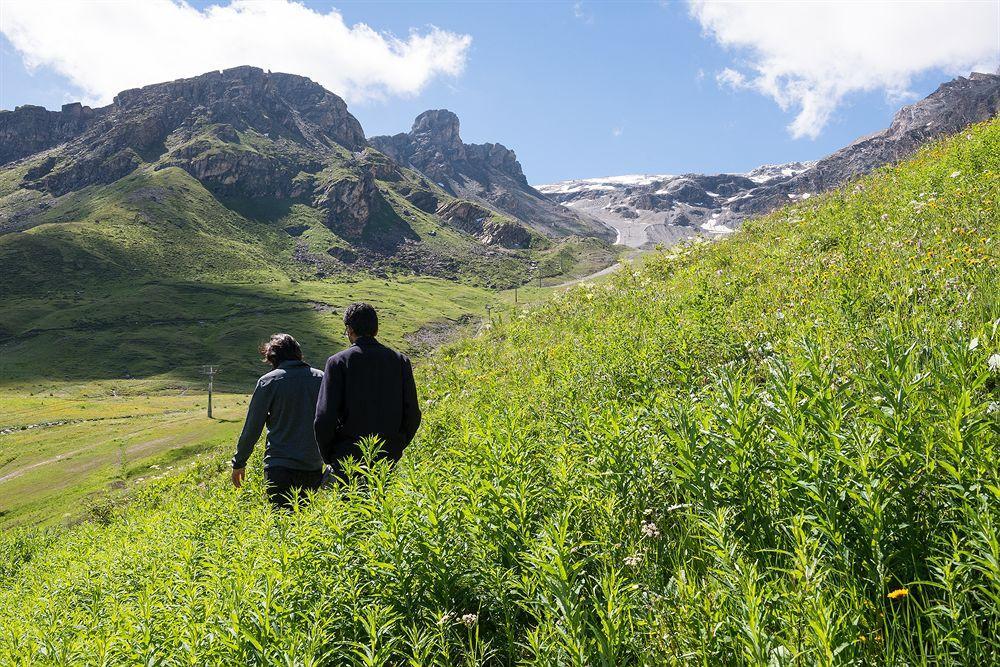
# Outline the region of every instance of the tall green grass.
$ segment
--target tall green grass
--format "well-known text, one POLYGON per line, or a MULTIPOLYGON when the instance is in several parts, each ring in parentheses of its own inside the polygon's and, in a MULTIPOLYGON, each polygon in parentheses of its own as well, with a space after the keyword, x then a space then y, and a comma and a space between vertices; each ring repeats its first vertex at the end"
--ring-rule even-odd
POLYGON ((287 515, 268 510, 255 469, 249 487, 237 493, 226 485, 222 452, 185 475, 142 487, 126 510, 60 533, 13 533, 0 545, 0 655, 9 664, 539 665, 791 664, 984 665, 1000 662, 1000 308, 996 264, 1000 191, 1000 123, 993 121, 923 150, 915 158, 820 199, 785 209, 718 243, 671 249, 599 286, 583 286, 532 310, 504 313, 485 335, 444 350, 420 372, 428 419, 397 469, 362 461, 346 489, 316 496, 309 507, 287 515))

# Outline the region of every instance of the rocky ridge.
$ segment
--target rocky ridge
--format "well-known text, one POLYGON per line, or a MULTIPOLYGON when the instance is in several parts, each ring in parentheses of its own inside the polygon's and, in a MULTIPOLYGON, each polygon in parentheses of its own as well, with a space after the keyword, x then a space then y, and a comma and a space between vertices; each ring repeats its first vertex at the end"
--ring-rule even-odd
POLYGON ((489 209, 511 216, 547 236, 576 234, 613 239, 613 233, 607 226, 589 216, 579 214, 560 206, 545 195, 529 185, 514 151, 499 143, 469 144, 461 141, 459 117, 448 109, 427 110, 416 117, 410 132, 368 138, 371 144, 400 164, 417 170, 452 196, 474 202, 489 209))

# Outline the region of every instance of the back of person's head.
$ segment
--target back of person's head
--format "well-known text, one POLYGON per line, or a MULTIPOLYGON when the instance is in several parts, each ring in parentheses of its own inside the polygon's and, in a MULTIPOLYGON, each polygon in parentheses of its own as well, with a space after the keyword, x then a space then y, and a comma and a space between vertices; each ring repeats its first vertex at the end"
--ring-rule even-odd
POLYGON ((344 322, 354 333, 357 337, 376 336, 378 332, 378 317, 374 307, 366 303, 361 302, 352 304, 345 309, 344 322))
POLYGON ((293 360, 302 360, 303 356, 301 348, 298 342, 290 335, 282 333, 272 334, 269 340, 261 345, 259 351, 263 356, 265 362, 269 363, 276 368, 283 362, 293 360))

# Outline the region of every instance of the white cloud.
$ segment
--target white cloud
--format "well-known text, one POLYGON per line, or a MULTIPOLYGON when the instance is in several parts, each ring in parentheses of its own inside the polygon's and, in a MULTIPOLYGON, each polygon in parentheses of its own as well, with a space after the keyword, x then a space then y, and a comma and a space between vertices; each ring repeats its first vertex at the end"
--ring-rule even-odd
POLYGON ((612 136, 616 137, 620 137, 623 134, 624 128, 620 126, 617 126, 612 128, 611 132, 612 136))
POLYGON ((351 101, 415 94, 436 76, 461 74, 472 38, 433 27, 411 32, 405 39, 377 32, 365 24, 346 25, 339 11, 318 12, 290 0, 234 0, 199 10, 180 0, 143 0, 139 2, 117 2, 113 0, 2 0, 0 30, 17 50, 29 71, 47 67, 67 77, 81 92, 87 104, 106 104, 121 90, 240 65, 249 65, 307 76, 351 101))
POLYGON ((913 98, 908 88, 914 76, 930 71, 942 71, 952 76, 977 71, 994 71, 1000 63, 1000 3, 995 1, 855 2, 790 3, 772 2, 721 3, 704 0, 690 0, 690 13, 702 26, 705 32, 721 45, 735 50, 738 61, 716 75, 720 85, 753 89, 774 99, 783 110, 795 110, 796 116, 788 128, 794 137, 817 137, 845 96, 853 92, 883 90, 891 101, 913 98))

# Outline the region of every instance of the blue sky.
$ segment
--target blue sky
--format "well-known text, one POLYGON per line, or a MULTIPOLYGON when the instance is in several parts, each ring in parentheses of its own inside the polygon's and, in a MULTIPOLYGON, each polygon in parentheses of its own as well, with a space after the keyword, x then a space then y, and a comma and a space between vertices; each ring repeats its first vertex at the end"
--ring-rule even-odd
MULTIPOLYGON (((531 183, 619 174, 744 171, 760 164, 813 159, 836 150, 858 137, 886 126, 900 105, 930 93, 965 61, 951 54, 909 73, 887 67, 887 76, 902 80, 900 85, 850 79, 851 74, 835 74, 848 82, 836 89, 837 101, 823 122, 807 119, 814 136, 794 137, 789 128, 802 106, 793 101, 784 111, 778 103, 783 92, 769 89, 767 76, 767 34, 749 46, 731 30, 746 23, 741 17, 695 16, 687 3, 306 2, 308 7, 325 14, 335 7, 349 28, 363 22, 376 31, 406 38, 412 29, 426 33, 431 26, 472 39, 461 53, 460 73, 433 72, 417 91, 348 95, 350 107, 369 135, 407 131, 415 115, 428 108, 449 108, 459 115, 465 142, 500 142, 515 150, 531 183)), ((29 73, 18 50, 6 35, 0 38, 0 108, 9 109, 27 102, 57 109, 63 102, 89 97, 72 78, 43 63, 29 73)), ((984 33, 986 66, 995 67, 996 42, 991 31, 984 33)), ((107 59, 131 57, 108 47, 107 59)), ((814 76, 809 64, 804 64, 802 77, 814 76)), ((205 9, 210 3, 192 2, 193 10, 205 9)), ((245 64, 269 65, 249 58, 245 64)), ((816 54, 804 53, 803 63, 816 54)))

